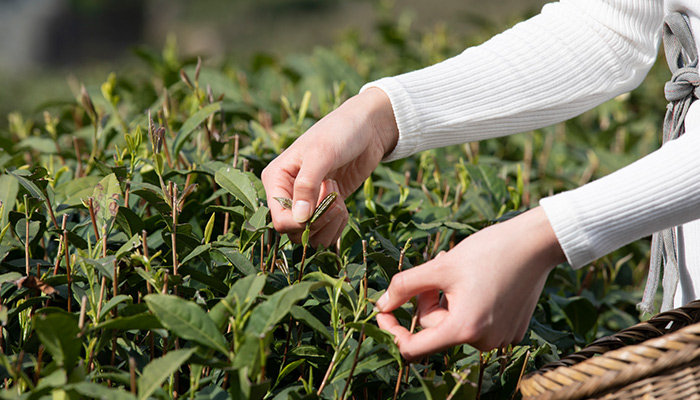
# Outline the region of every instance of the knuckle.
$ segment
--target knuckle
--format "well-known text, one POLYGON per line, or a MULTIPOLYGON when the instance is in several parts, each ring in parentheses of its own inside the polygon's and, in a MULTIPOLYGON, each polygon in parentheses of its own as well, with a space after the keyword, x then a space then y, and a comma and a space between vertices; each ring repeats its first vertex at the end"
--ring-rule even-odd
POLYGON ((296 178, 294 185, 295 190, 303 193, 307 193, 312 192, 316 189, 317 185, 318 184, 311 179, 303 176, 296 178))

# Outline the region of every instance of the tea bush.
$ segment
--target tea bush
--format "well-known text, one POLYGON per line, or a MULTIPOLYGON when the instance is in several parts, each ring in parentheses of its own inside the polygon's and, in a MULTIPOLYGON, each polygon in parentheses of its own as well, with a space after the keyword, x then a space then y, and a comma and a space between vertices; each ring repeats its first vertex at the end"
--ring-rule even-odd
MULTIPOLYGON (((572 188, 615 170, 658 147, 663 68, 654 69, 643 87, 568 122, 511 137, 428 151, 410 158, 381 165, 347 203, 352 216, 336 247, 316 250, 293 244, 273 230, 259 175, 264 166, 318 119, 333 109, 368 80, 413 69, 455 54, 470 41, 454 39, 442 28, 420 34, 386 20, 369 43, 351 34, 332 48, 319 48, 311 54, 279 58, 262 54, 242 66, 229 61, 217 65, 180 57, 173 41, 161 53, 141 48, 137 53, 149 67, 150 75, 110 75, 100 87, 75 88, 75 102, 54 103, 27 117, 15 112, 9 116, 9 129, 0 131, 1 286, 0 375, 3 380, 2 398, 108 398, 277 399, 512 398, 521 375, 601 336, 635 323, 649 244, 636 242, 576 272, 562 265, 551 274, 524 341, 514 347, 482 353, 465 344, 410 364, 403 361, 390 335, 376 327, 372 305, 398 271, 419 265, 479 229, 514 216, 550 193, 572 188)), ((395 313, 408 328, 415 319, 414 307, 409 303, 395 313)))

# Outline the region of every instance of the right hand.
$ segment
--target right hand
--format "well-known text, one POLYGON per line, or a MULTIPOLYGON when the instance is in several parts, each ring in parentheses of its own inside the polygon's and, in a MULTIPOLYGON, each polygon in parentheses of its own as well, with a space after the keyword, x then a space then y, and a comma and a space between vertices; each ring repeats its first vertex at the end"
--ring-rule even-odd
POLYGON ((389 98, 380 88, 370 88, 348 100, 314 125, 263 170, 262 181, 267 193, 267 200, 275 229, 281 233, 287 233, 292 241, 300 243, 302 233, 317 204, 330 192, 337 191, 339 195, 335 203, 312 227, 310 238, 311 245, 315 247, 321 244, 328 247, 335 242, 342 232, 349 216, 343 201, 360 186, 376 167, 384 156, 393 150, 398 139, 398 130, 389 98), (282 207, 273 197, 285 197, 293 199, 293 207, 291 211, 282 207))

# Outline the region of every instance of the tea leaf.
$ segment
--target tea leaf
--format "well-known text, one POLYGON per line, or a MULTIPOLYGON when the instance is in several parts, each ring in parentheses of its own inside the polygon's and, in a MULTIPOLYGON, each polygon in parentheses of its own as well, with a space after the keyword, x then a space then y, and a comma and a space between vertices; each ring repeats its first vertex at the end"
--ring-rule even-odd
POLYGON ((154 315, 146 313, 114 318, 100 323, 94 326, 92 330, 98 330, 103 329, 107 331, 112 329, 121 330, 147 330, 147 331, 164 328, 159 321, 154 315))
POLYGON ((310 220, 311 225, 321 216, 327 211, 336 199, 339 193, 336 192, 332 192, 328 194, 316 208, 310 220))
POLYGON ((329 343, 333 343, 333 337, 331 333, 327 327, 313 315, 303 307, 297 306, 296 305, 291 308, 290 313, 295 319, 302 322, 327 339, 329 343))
POLYGON ((266 281, 265 275, 249 275, 236 281, 229 291, 226 297, 214 306, 208 314, 217 326, 221 329, 225 323, 228 315, 227 308, 225 304, 234 305, 239 314, 245 314, 257 298, 258 294, 262 291, 266 281))
POLYGON ((194 354, 195 350, 194 348, 170 351, 162 357, 154 360, 144 367, 143 371, 137 382, 138 392, 138 400, 148 399, 154 391, 159 388, 168 377, 180 368, 180 366, 194 354))
POLYGON ((111 388, 103 385, 87 381, 86 382, 82 382, 70 384, 64 387, 65 391, 74 391, 86 398, 102 399, 107 400, 132 400, 137 397, 121 388, 111 388))
POLYGON ((311 291, 329 284, 326 282, 302 282, 291 286, 289 286, 276 292, 272 295, 264 302, 253 310, 248 323, 246 327, 246 331, 258 336, 265 334, 277 324, 291 309, 295 303, 307 297, 311 291))
POLYGON ((237 250, 229 247, 218 247, 213 249, 221 254, 228 259, 235 268, 245 275, 256 275, 259 271, 251 263, 249 259, 247 258, 237 250))
POLYGON ((145 300, 149 308, 156 316, 165 327, 171 330, 177 335, 185 339, 191 340, 199 344, 208 348, 215 349, 225 354, 229 353, 226 343, 226 341, 212 320, 202 308, 194 303, 172 295, 153 294, 145 296, 145 300))
POLYGON ((247 175, 240 171, 230 167, 216 171, 215 178, 216 182, 239 200, 244 206, 252 211, 257 211, 258 207, 258 201, 256 191, 250 179, 247 175))
POLYGON ((292 200, 286 197, 273 197, 274 199, 278 201, 283 208, 292 210, 292 204, 293 206, 292 200))
POLYGON ((127 234, 127 237, 131 237, 135 235, 140 235, 145 227, 145 225, 139 216, 130 209, 119 205, 118 211, 116 215, 116 222, 122 231, 127 234))
POLYGON ((80 331, 78 327, 77 318, 73 315, 61 312, 47 315, 40 314, 33 317, 33 325, 40 341, 44 347, 51 355, 56 363, 68 371, 72 370, 76 365, 82 346, 82 341, 76 337, 80 331))
POLYGON ((12 209, 19 190, 19 183, 17 179, 12 177, 13 176, 2 174, 4 175, 0 175, 0 201, 4 205, 3 208, 0 220, 0 229, 4 228, 8 221, 8 217, 9 213, 12 209))
POLYGON ((178 154, 184 145, 190 138, 195 129, 211 115, 221 110, 221 103, 217 102, 218 103, 213 103, 206 106, 201 109, 188 118, 177 133, 173 147, 173 154, 178 154))
POLYGON ((112 173, 101 180, 95 187, 92 195, 98 229, 101 229, 105 224, 109 227, 116 216, 119 209, 119 205, 122 204, 121 197, 121 189, 116 175, 112 173))

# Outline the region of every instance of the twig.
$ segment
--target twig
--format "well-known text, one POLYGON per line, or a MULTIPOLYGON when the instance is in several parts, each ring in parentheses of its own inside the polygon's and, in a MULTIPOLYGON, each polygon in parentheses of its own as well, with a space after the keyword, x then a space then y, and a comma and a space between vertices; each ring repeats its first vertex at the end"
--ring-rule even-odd
POLYGON ((97 243, 100 239, 100 237, 97 225, 96 219, 93 202, 93 198, 89 196, 88 201, 88 206, 91 220, 95 236, 95 243, 97 243))
POLYGON ((136 371, 135 373, 136 368, 135 364, 136 364, 135 360, 133 357, 129 357, 129 361, 130 383, 130 390, 132 394, 136 395, 136 371))
MULTIPOLYGON (((177 221, 178 214, 177 207, 177 193, 178 191, 177 184, 173 184, 171 180, 169 184, 172 188, 171 194, 172 208, 172 233, 171 237, 172 249, 173 269, 173 273, 176 277, 178 274, 178 262, 176 241, 177 221)), ((178 286, 174 285, 173 290, 174 293, 177 297, 177 287, 178 286)))
POLYGON ((351 381, 358 361, 360 349, 364 339, 364 326, 363 324, 360 333, 360 340, 358 343, 353 362, 350 372, 340 398, 341 400, 345 399, 345 395, 351 381))
MULTIPOLYGON (((54 266, 53 275, 56 275, 58 273, 58 269, 62 255, 62 251, 64 251, 65 245, 63 242, 63 235, 59 236, 59 245, 56 257, 55 265, 54 266)), ((66 226, 67 214, 64 214, 62 219, 61 230, 62 231, 66 230, 66 226)))
POLYGON ((72 282, 70 262, 68 247, 69 242, 68 241, 67 230, 63 230, 63 238, 65 249, 64 253, 66 262, 67 284, 67 310, 69 313, 72 312, 71 306, 72 292, 72 282))

